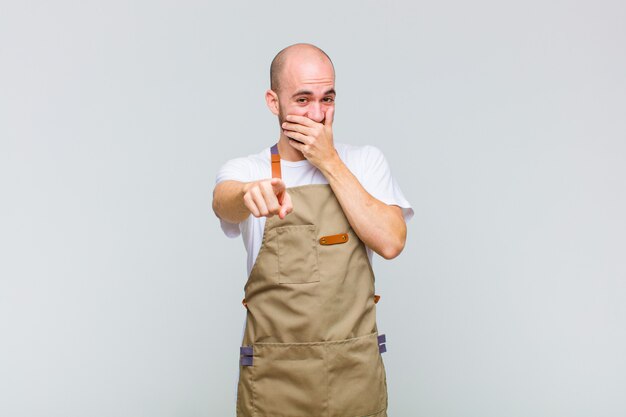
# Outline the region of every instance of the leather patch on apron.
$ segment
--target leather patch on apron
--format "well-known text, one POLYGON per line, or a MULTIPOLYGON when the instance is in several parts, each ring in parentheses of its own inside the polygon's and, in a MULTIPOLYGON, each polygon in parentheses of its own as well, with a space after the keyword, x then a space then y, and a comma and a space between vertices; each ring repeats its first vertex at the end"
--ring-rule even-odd
POLYGON ((348 235, 347 233, 343 233, 339 234, 327 236, 324 236, 320 238, 319 243, 323 245, 329 245, 345 243, 349 240, 348 235))

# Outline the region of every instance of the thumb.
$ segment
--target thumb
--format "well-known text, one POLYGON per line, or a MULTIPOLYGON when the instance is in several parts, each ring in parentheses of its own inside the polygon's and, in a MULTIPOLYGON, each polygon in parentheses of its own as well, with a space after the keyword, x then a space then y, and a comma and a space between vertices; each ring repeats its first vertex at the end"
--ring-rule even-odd
POLYGON ((330 107, 326 110, 325 117, 324 125, 330 127, 331 127, 334 119, 334 113, 335 109, 333 105, 332 107, 330 107))

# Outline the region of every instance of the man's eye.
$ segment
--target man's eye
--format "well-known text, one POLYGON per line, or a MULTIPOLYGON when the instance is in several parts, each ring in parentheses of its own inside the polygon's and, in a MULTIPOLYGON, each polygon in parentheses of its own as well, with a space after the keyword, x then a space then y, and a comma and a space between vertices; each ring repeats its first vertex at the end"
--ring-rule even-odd
POLYGON ((334 100, 334 98, 332 97, 326 97, 324 100, 327 102, 333 102, 334 100))
POLYGON ((306 102, 306 98, 298 98, 296 101, 300 103, 302 103, 306 102))

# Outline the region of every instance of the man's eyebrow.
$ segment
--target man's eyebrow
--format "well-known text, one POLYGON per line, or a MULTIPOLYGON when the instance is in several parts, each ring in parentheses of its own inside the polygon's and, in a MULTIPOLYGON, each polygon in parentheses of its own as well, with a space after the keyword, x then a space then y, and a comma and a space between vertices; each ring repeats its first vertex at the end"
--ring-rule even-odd
MULTIPOLYGON (((302 95, 313 95, 313 92, 309 90, 300 90, 298 91, 291 96, 294 97, 302 95)), ((324 95, 328 95, 331 94, 336 95, 336 93, 335 89, 328 89, 324 94, 324 95)))

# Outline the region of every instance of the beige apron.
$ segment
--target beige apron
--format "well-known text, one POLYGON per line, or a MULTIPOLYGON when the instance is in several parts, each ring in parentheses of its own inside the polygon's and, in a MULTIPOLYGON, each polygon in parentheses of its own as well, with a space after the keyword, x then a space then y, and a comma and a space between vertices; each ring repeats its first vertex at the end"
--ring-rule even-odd
MULTIPOLYGON (((381 354, 385 351, 384 336, 377 333, 375 304, 379 299, 374 293, 374 275, 363 243, 353 231, 329 184, 316 184, 287 188, 295 209, 283 220, 276 215, 266 219, 262 245, 245 286, 246 325, 240 355, 240 371, 237 395, 237 417, 387 417, 387 402, 386 376, 381 354)), ((280 158, 275 144, 272 148, 272 177, 280 177, 280 158)))

